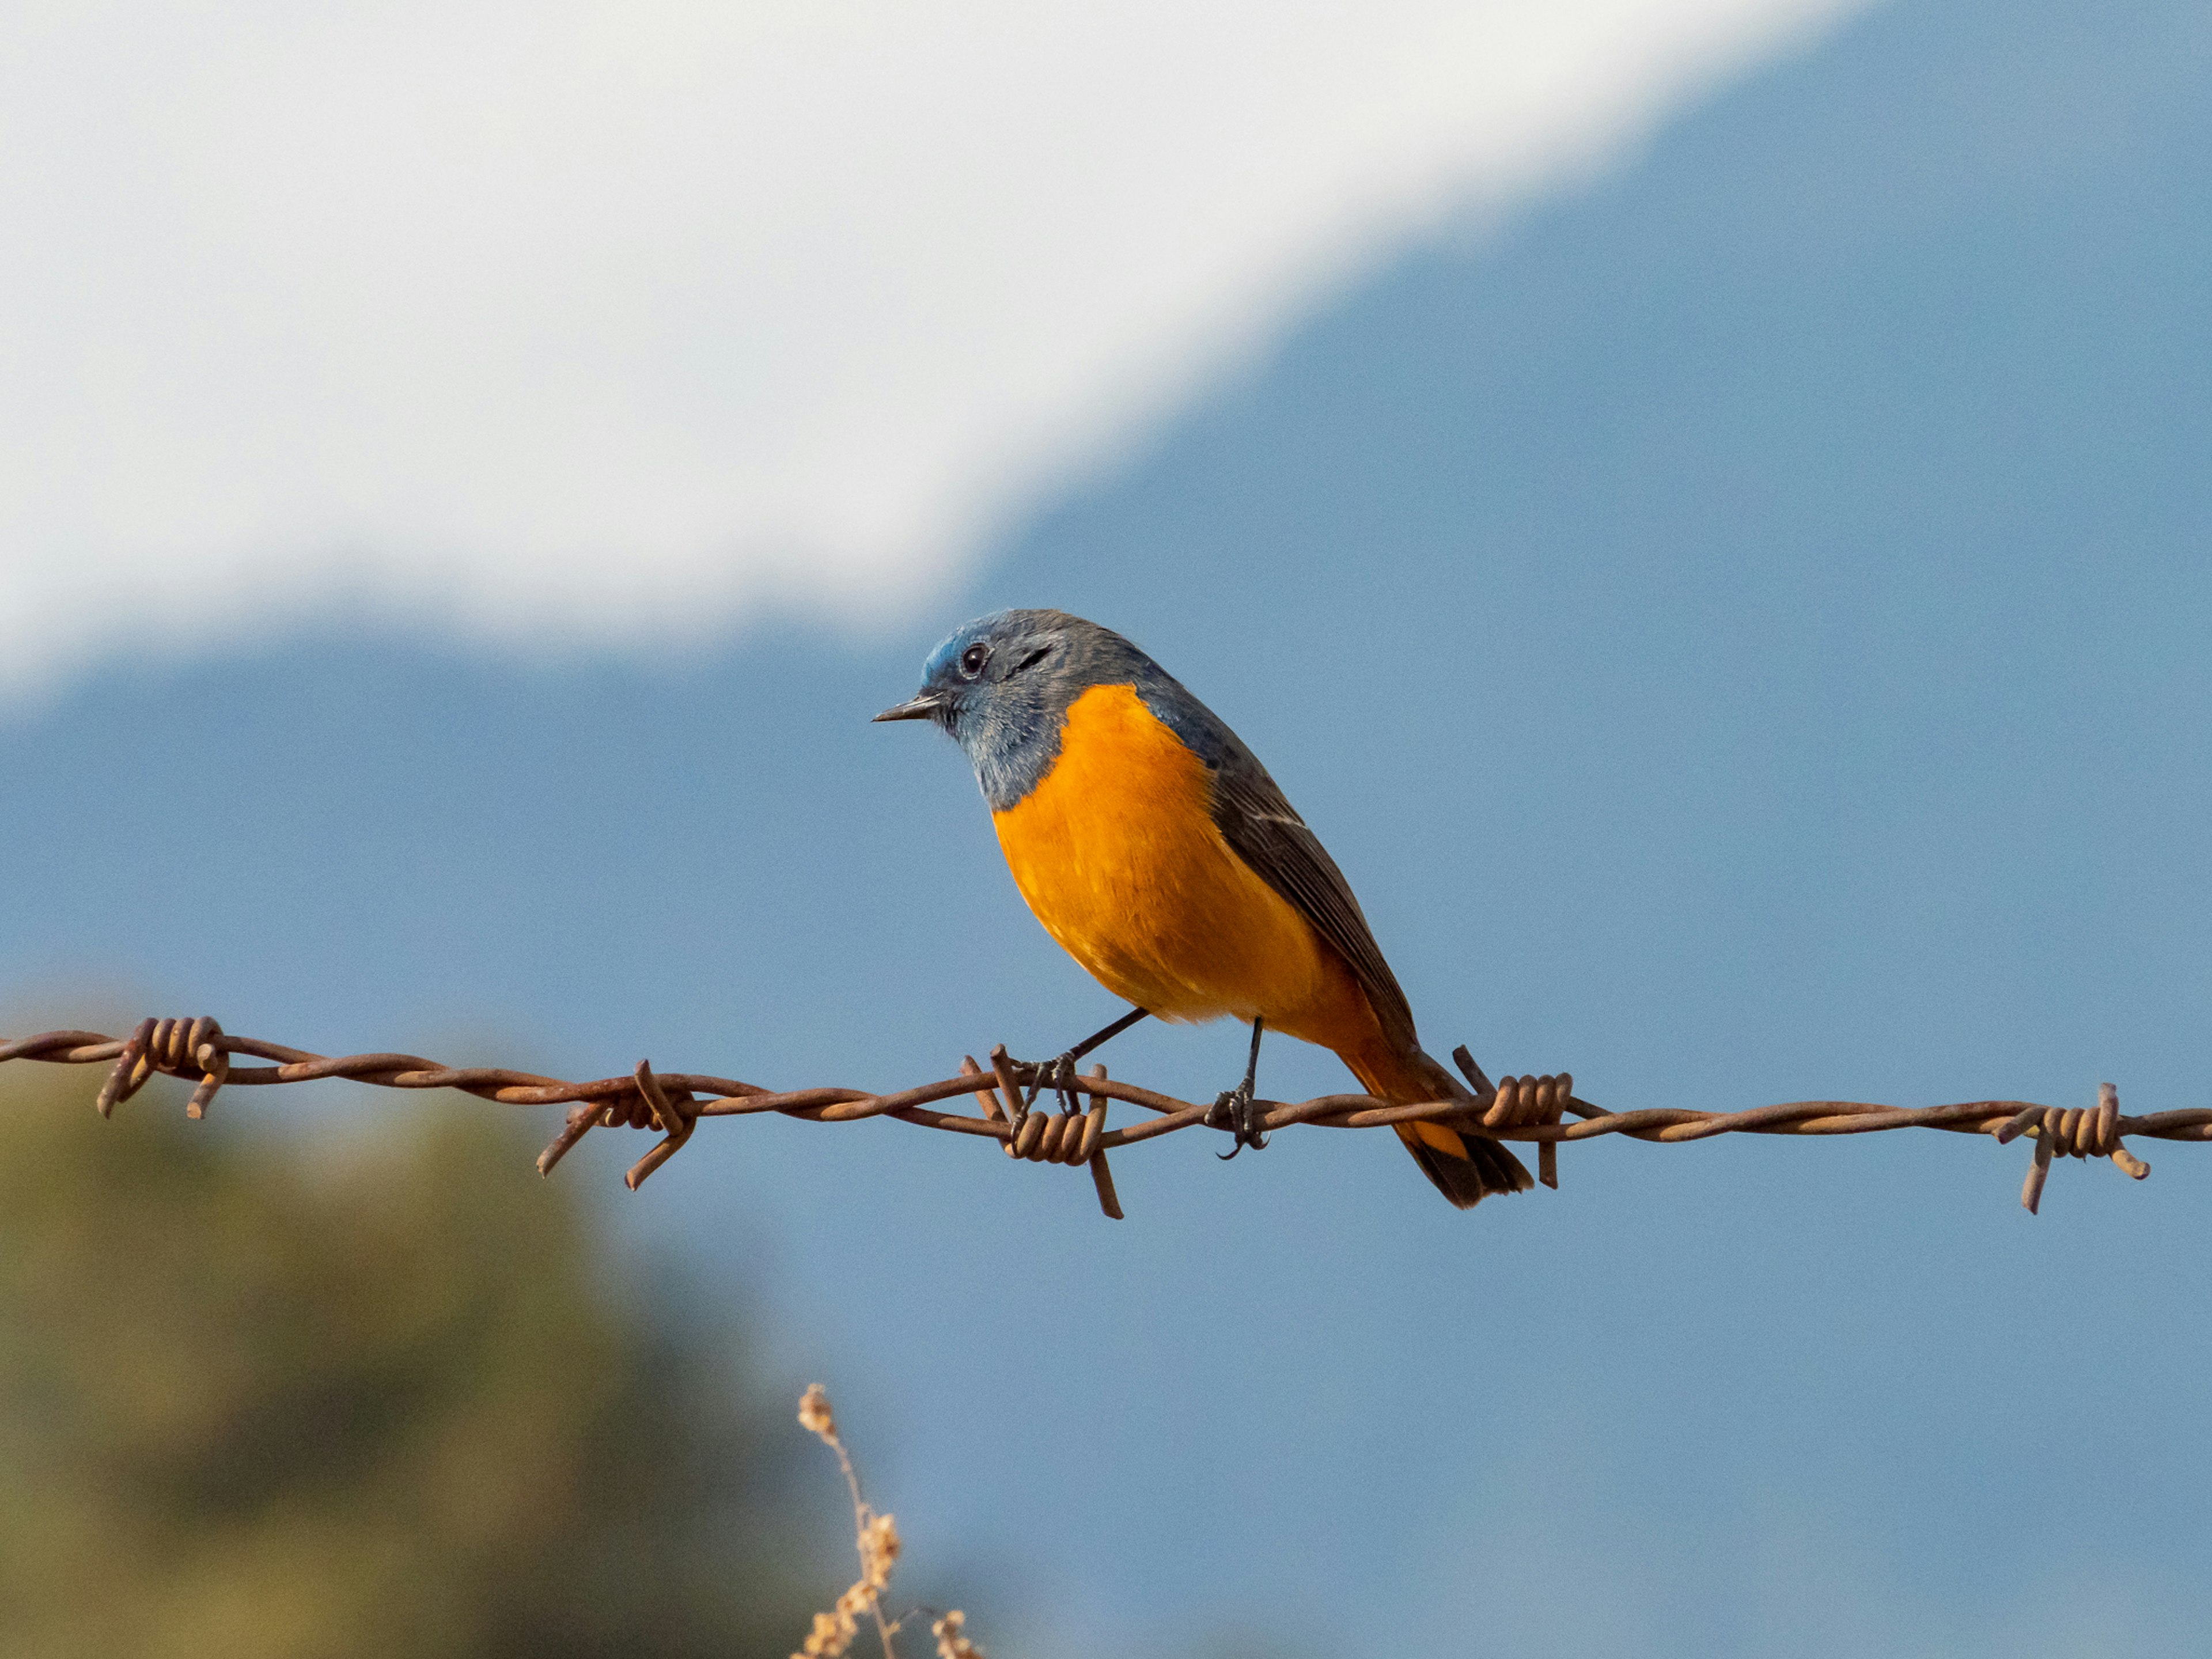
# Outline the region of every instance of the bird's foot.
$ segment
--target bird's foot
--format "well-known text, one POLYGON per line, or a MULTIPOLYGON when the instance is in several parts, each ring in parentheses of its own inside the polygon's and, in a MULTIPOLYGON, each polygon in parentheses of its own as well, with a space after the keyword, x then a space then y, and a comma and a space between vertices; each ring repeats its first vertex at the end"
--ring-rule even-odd
POLYGON ((1000 1074, 1007 1080, 1008 1105, 1018 1124, 1025 1119, 1042 1092, 1048 1088, 1057 1097, 1063 1115, 1078 1115, 1084 1110, 1078 1098, 1076 1064, 1082 1057, 1149 1015, 1147 1011, 1138 1006, 1050 1060, 1040 1063, 1019 1062, 1005 1057, 1003 1048, 994 1050, 994 1066, 1004 1057, 1008 1069, 1000 1074), (1026 1084, 1026 1094, 1014 1096, 1014 1084, 1026 1084))
POLYGON ((1078 1102, 1076 1063, 1080 1055, 1073 1049, 1062 1053, 1051 1060, 1037 1063, 1016 1062, 1018 1075, 1026 1074, 1030 1082, 1026 1096, 1019 1103, 1024 1115, 1035 1106, 1041 1095, 1048 1089, 1056 1097, 1062 1114, 1073 1115, 1081 1109, 1078 1102))
POLYGON ((1249 1079, 1235 1088, 1220 1093, 1202 1120, 1207 1127, 1231 1131, 1235 1141, 1230 1152, 1216 1155, 1224 1161, 1231 1159, 1245 1148, 1263 1149, 1267 1140, 1267 1133, 1259 1127, 1260 1115, 1249 1079))

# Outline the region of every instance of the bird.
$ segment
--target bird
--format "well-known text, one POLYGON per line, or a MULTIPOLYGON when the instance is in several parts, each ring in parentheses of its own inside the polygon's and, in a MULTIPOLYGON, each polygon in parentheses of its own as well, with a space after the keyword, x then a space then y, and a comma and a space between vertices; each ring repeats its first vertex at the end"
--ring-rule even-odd
MULTIPOLYGON (((1147 1016, 1182 1024, 1231 1017, 1253 1028, 1243 1081, 1217 1097, 1206 1121, 1234 1133, 1229 1157, 1266 1143, 1254 1103, 1261 1038, 1270 1029, 1334 1051, 1370 1096, 1397 1104, 1475 1097, 1420 1047, 1410 1006, 1343 873, 1255 755, 1226 724, 1135 644, 1110 629, 1057 609, 1002 610, 961 626, 929 654, 917 694, 872 717, 877 721, 928 720, 952 738, 970 762, 1017 887, 1047 932, 1131 1012, 1031 1073, 1068 1093, 1077 1059, 1147 1016)), ((1424 1173, 1455 1207, 1532 1186, 1527 1168, 1498 1140, 1425 1119, 1393 1126, 1424 1173)))

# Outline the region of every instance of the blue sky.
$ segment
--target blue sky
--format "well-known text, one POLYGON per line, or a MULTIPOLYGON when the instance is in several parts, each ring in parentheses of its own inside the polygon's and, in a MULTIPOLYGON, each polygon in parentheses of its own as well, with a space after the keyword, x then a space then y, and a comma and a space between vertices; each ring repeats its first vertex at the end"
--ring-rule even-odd
MULTIPOLYGON (((1021 910, 957 753, 923 730, 867 726, 952 622, 1000 603, 1062 603, 1130 633, 1241 731, 1347 870, 1437 1050, 1465 1040, 1492 1072, 1567 1069, 1603 1104, 1733 1106, 1828 1094, 1910 1103, 1999 1095, 2082 1104, 2109 1079, 2130 1110, 2202 1104, 2206 859, 2212 344, 2212 32, 2189 6, 1929 3, 1886 7, 1678 115, 1642 153, 1487 228, 1415 235, 978 549, 954 586, 866 636, 774 612, 663 657, 482 651, 395 619, 310 621, 198 661, 111 659, 0 734, 14 883, 0 937, 10 1000, 39 1024, 173 1009, 330 1051, 398 1046, 604 1075, 638 1058, 776 1082, 916 1082, 998 1041, 1044 1053, 1113 1011, 1021 910)), ((612 1184, 630 1149, 587 1148, 556 1178, 599 1184, 625 1223, 700 1263, 708 1292, 763 1304, 795 1377, 828 1382, 923 1571, 988 1586, 1007 1652, 1186 1654, 1231 1631, 1311 1653, 2169 1655, 2212 1616, 2197 1567, 2212 1538, 2202 1260, 2212 1162, 2154 1145, 2148 1182, 2069 1165, 2033 1220, 2016 1204, 2025 1153, 1949 1135, 1568 1148, 1559 1191, 1451 1212, 1387 1137, 1304 1131, 1227 1165, 1188 1134, 1117 1160, 1127 1223, 1100 1220, 1084 1178, 905 1127, 717 1124, 635 1199, 612 1184)), ((1111 1051, 1115 1072, 1194 1096, 1233 1079, 1240 1032, 1139 1030, 1111 1051)), ((1328 1057, 1271 1044, 1262 1082, 1288 1097, 1340 1085, 1328 1057)))

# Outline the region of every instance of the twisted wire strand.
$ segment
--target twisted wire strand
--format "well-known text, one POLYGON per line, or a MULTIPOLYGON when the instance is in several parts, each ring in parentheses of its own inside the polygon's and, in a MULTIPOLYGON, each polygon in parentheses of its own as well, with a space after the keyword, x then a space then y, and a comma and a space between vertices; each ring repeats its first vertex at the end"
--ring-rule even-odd
MULTIPOLYGON (((0 1042, 0 1060, 112 1066, 95 1103, 105 1117, 158 1073, 193 1081, 188 1115, 204 1117, 221 1088, 290 1084, 334 1078, 398 1090, 453 1089, 505 1104, 569 1104, 565 1124, 537 1161, 547 1174, 586 1133, 600 1127, 657 1129, 663 1137, 625 1175, 633 1191, 690 1139, 700 1119, 772 1112, 820 1123, 890 1117, 921 1127, 997 1139, 1011 1158, 1090 1169, 1103 1213, 1121 1219, 1107 1152, 1203 1124, 1209 1108, 1109 1078, 1101 1064, 1077 1081, 1088 1108, 1028 1109, 1023 1091, 1050 1080, 1043 1066, 1011 1060, 1002 1044, 992 1049, 988 1071, 967 1056, 958 1075, 888 1094, 835 1085, 784 1091, 712 1074, 659 1073, 644 1060, 629 1075, 577 1082, 501 1067, 453 1067, 411 1054, 377 1053, 335 1057, 224 1032, 215 1019, 143 1019, 127 1038, 67 1029, 0 1042), (1156 1115, 1115 1129, 1106 1127, 1109 1102, 1139 1107, 1156 1115), (982 1116, 938 1109, 937 1103, 971 1095, 982 1116), (234 1055, 272 1062, 263 1066, 234 1066, 234 1055)), ((1505 1077, 1493 1086, 1463 1047, 1454 1052, 1475 1098, 1395 1105, 1363 1094, 1334 1094, 1297 1103, 1255 1102, 1265 1133, 1303 1124, 1359 1129, 1429 1119, 1499 1140, 1537 1143, 1540 1180, 1556 1188, 1558 1145, 1613 1134, 1666 1145, 1732 1133, 1835 1135, 1921 1127, 2036 1141, 2021 1203, 2036 1212, 2054 1157, 2103 1158, 2137 1181, 2150 1169, 2121 1143, 2126 1135, 2177 1141, 2212 1141, 2212 1109, 2193 1109, 2123 1116, 2113 1085, 2101 1084, 2097 1107, 2065 1109, 2017 1101, 1983 1100, 1914 1109, 1838 1100, 1798 1101, 1726 1113, 1668 1107, 1611 1113, 1574 1096, 1571 1073, 1505 1077)))

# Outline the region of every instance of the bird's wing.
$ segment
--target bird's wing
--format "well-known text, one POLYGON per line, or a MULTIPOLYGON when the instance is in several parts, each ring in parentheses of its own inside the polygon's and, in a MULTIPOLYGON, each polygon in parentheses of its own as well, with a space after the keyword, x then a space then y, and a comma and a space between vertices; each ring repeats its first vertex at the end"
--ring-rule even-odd
POLYGON ((1269 886, 1295 908, 1346 962, 1364 989, 1386 1036, 1405 1048, 1417 1047, 1413 1019, 1406 996, 1394 976, 1342 872, 1261 765, 1238 743, 1215 772, 1212 817, 1231 848, 1269 886))

